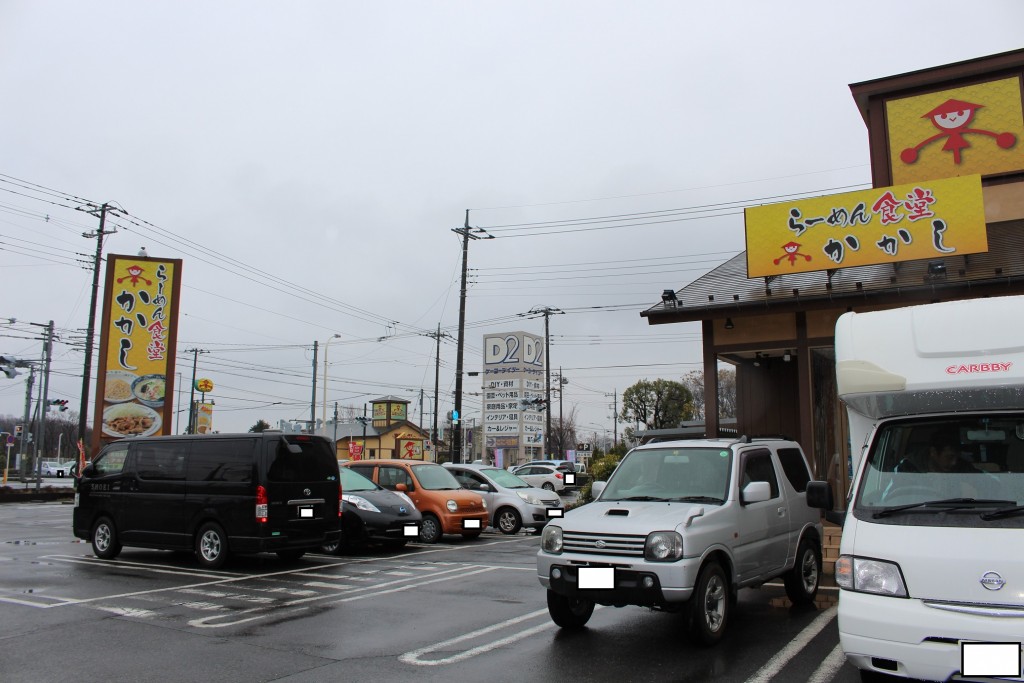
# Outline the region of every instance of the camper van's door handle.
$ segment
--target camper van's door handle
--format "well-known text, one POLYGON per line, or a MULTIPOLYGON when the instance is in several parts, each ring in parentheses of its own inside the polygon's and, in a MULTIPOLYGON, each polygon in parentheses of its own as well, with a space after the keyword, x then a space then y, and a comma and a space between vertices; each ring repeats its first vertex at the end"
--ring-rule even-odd
POLYGON ((777 510, 779 516, 781 517, 785 516, 786 512, 786 508, 784 507, 779 507, 777 510))

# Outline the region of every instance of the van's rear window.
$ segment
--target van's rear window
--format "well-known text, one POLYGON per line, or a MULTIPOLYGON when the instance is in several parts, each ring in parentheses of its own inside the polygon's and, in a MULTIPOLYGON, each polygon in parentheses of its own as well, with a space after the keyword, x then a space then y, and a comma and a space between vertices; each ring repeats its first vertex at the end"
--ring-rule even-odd
POLYGON ((320 439, 288 439, 288 443, 301 447, 301 453, 291 453, 284 441, 278 441, 276 447, 271 448, 268 466, 268 480, 279 482, 318 482, 338 480, 338 463, 327 442, 320 439))

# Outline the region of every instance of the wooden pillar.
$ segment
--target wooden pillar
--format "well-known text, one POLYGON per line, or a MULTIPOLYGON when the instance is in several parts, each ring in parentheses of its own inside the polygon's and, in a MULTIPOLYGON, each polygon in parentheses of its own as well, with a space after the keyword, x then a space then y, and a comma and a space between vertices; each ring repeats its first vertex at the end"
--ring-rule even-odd
POLYGON ((796 314, 796 321, 797 345, 796 352, 798 387, 798 405, 799 433, 794 436, 798 441, 813 464, 817 461, 813 451, 814 441, 812 367, 811 357, 808 342, 806 313, 799 310, 796 314))
POLYGON ((717 361, 715 350, 714 320, 703 320, 702 324, 705 416, 704 421, 706 438, 715 438, 719 436, 717 361))

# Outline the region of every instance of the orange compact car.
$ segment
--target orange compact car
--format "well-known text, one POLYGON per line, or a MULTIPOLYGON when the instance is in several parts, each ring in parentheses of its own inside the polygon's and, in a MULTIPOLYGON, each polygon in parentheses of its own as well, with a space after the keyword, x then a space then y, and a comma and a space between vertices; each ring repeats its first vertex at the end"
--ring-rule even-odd
POLYGON ((346 462, 343 466, 353 469, 386 489, 404 492, 411 498, 422 515, 420 526, 420 540, 425 543, 436 543, 445 534, 459 534, 466 538, 477 538, 490 522, 485 500, 481 496, 461 488, 459 483, 450 472, 438 464, 416 460, 394 459, 377 459, 346 462))

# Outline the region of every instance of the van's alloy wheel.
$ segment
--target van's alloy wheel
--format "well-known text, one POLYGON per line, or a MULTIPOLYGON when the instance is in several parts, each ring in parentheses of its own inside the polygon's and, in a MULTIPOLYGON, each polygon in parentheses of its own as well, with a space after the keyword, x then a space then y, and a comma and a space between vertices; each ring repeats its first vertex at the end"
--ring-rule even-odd
POLYGON ((213 522, 202 525, 196 537, 196 555, 200 564, 207 568, 218 568, 226 562, 228 551, 226 537, 221 527, 213 522))
POLYGON ((114 559, 120 552, 122 547, 117 538, 117 534, 112 521, 107 517, 101 517, 94 525, 91 536, 92 547, 96 556, 102 559, 114 559))

